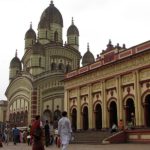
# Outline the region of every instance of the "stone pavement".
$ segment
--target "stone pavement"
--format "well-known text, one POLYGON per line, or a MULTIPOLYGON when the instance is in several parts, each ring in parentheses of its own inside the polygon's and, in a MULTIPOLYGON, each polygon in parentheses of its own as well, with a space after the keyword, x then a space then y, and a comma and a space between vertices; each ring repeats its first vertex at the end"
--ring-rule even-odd
MULTIPOLYGON (((68 150, 143 150, 141 149, 146 150, 150 150, 150 144, 114 144, 98 145, 91 145, 83 144, 85 145, 75 144, 70 144, 68 150)), ((10 145, 7 145, 3 144, 3 148, 0 148, 0 150, 32 150, 32 147, 31 146, 27 146, 27 144, 19 144, 15 146, 11 143, 8 144, 10 145)), ((52 146, 51 146, 47 148, 44 149, 46 150, 60 150, 60 148, 58 148, 54 145, 52 146)))

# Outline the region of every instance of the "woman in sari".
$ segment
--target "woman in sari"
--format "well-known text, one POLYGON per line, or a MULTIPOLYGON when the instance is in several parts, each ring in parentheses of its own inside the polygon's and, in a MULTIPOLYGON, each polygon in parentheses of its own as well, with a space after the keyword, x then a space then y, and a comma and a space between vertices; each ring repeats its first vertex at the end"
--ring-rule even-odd
POLYGON ((42 129, 40 125, 40 117, 38 114, 35 118, 35 120, 32 125, 31 130, 31 137, 33 141, 32 148, 32 150, 44 150, 44 145, 42 139, 43 141, 43 134, 42 129))

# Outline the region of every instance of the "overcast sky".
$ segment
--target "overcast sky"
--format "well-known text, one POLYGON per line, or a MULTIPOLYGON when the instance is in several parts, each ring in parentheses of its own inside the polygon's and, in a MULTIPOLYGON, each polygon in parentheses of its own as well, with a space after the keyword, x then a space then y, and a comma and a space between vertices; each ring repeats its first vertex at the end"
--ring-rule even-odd
MULTIPOLYGON (((102 50, 105 49, 109 39, 112 39, 112 44, 116 45, 118 42, 121 46, 124 42, 127 48, 144 42, 150 40, 150 0, 54 0, 54 5, 58 8, 62 15, 64 24, 63 33, 64 41, 66 41, 66 32, 68 28, 71 24, 71 18, 74 17, 74 24, 78 27, 80 35, 79 41, 80 47, 80 51, 82 55, 86 52, 87 48, 88 41, 90 46, 90 51, 93 52, 94 56, 101 53, 102 50)), ((0 79, 0 100, 6 99, 5 94, 6 89, 9 83, 9 67, 11 59, 15 56, 16 48, 18 51, 18 56, 21 60, 24 52, 24 37, 26 32, 29 28, 31 22, 32 22, 33 28, 37 34, 37 28, 40 17, 45 8, 49 6, 51 0, 0 0, 0 49, 1 53, 0 58, 0 68, 1 72, 0 79)))

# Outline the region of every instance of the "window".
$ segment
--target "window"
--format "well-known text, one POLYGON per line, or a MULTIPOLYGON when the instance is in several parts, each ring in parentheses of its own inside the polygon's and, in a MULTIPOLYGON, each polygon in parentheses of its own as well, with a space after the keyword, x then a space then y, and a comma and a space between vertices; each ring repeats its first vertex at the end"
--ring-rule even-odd
POLYGON ((54 41, 57 42, 58 42, 58 33, 59 32, 55 31, 54 36, 54 41))

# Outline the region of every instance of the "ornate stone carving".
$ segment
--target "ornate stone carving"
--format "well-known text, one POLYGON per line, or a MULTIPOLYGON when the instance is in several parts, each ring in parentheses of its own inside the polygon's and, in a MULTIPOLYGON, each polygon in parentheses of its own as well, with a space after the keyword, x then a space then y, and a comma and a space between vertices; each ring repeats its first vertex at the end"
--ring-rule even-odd
POLYGON ((128 75, 124 75, 122 78, 122 84, 128 84, 134 82, 134 78, 133 74, 126 74, 128 75))

